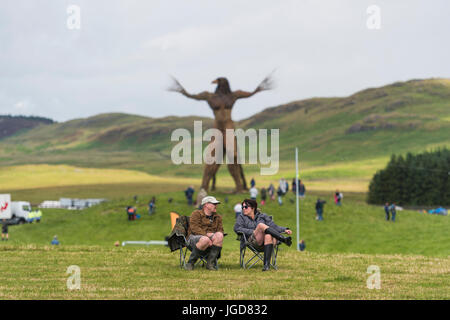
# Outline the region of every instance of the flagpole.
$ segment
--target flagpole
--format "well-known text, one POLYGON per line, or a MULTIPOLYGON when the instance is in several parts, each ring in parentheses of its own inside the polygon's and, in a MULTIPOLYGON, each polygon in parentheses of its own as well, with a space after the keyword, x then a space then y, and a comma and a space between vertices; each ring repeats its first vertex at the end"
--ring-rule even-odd
POLYGON ((299 234, 300 229, 299 222, 299 180, 298 161, 298 149, 296 146, 295 150, 295 154, 296 174, 296 218, 297 226, 296 224, 297 234, 297 250, 300 251, 299 245, 300 241, 299 234))

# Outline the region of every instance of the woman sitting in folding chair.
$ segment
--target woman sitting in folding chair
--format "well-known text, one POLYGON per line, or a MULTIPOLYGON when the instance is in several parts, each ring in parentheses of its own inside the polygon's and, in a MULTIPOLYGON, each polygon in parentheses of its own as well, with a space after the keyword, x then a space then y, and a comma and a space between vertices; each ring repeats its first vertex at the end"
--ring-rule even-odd
POLYGON ((291 246, 292 242, 291 237, 285 237, 280 233, 287 233, 289 236, 293 232, 288 228, 278 226, 273 222, 272 218, 265 214, 260 212, 257 208, 257 204, 256 200, 246 199, 242 202, 242 214, 238 216, 233 230, 237 233, 243 233, 247 238, 249 243, 254 247, 261 251, 264 251, 264 267, 261 271, 266 271, 270 269, 270 265, 271 257, 274 246, 279 241, 291 246))

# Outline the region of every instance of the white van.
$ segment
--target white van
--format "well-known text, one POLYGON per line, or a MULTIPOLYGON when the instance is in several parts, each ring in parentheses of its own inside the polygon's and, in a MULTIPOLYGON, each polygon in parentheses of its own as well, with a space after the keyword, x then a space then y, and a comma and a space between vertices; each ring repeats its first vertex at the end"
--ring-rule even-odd
POLYGON ((18 219, 18 223, 21 224, 29 221, 29 215, 31 211, 31 206, 29 202, 21 201, 14 201, 12 202, 11 203, 11 212, 13 220, 14 218, 18 219))

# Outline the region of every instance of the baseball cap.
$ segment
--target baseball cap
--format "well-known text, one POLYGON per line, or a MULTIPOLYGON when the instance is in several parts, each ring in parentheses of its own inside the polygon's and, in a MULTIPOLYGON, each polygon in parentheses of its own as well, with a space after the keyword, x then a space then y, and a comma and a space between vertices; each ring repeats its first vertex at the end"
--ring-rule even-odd
POLYGON ((212 196, 206 196, 208 197, 204 197, 201 202, 201 205, 203 205, 207 203, 219 204, 221 202, 219 201, 214 197, 212 196))

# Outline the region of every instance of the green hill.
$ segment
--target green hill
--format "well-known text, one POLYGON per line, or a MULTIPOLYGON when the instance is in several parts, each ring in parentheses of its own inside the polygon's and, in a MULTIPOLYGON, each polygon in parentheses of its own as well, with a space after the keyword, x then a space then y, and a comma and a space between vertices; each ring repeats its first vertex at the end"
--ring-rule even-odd
MULTIPOLYGON (((383 87, 367 89, 347 97, 337 98, 312 98, 269 108, 247 119, 237 122, 236 127, 245 128, 280 128, 280 158, 282 162, 291 159, 294 146, 299 146, 302 162, 318 165, 389 157, 393 153, 417 152, 440 146, 450 146, 450 79, 428 79, 394 83, 383 87)), ((0 165, 5 166, 29 163, 66 164, 90 167, 110 167, 135 169, 157 174, 194 174, 189 166, 177 167, 170 162, 170 152, 175 143, 170 142, 171 132, 177 128, 193 129, 193 120, 203 120, 204 129, 212 127, 212 119, 199 117, 176 117, 154 118, 123 114, 103 114, 91 118, 81 119, 39 127, 3 140, 0 144, 0 165)), ((201 170, 196 170, 196 175, 200 175, 201 170)), ((234 108, 239 110, 239 102, 234 108)))
POLYGON ((41 117, 33 116, 18 116, 4 115, 0 115, 0 140, 14 135, 16 134, 23 133, 27 131, 42 125, 47 125, 55 123, 53 120, 41 117))

